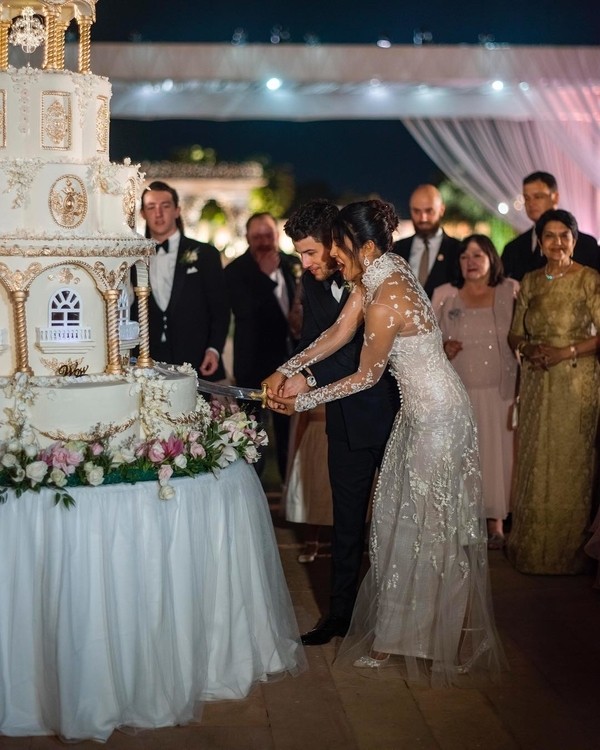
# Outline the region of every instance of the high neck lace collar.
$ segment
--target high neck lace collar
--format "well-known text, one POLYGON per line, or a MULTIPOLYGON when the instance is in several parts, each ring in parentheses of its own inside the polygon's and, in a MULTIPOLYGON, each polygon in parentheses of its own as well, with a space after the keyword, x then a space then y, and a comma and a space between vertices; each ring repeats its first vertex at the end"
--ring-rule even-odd
POLYGON ((366 290, 372 294, 393 269, 395 270, 394 262, 392 257, 392 253, 386 252, 371 262, 365 271, 362 277, 362 282, 366 290))

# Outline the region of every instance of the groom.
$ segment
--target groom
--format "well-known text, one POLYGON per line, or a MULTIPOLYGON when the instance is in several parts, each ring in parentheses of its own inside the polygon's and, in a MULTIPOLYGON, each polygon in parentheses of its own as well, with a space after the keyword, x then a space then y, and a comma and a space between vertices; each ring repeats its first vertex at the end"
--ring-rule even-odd
MULTIPOLYGON (((332 571, 329 613, 310 631, 302 635, 303 645, 321 645, 347 632, 357 592, 364 547, 365 525, 374 477, 382 456, 399 404, 397 385, 387 373, 374 387, 351 396, 326 404, 326 428, 328 439, 328 467, 333 500, 332 571)), ((300 255, 303 268, 303 325, 298 351, 302 350, 335 322, 348 297, 348 291, 330 253, 332 245, 331 225, 338 213, 336 206, 325 200, 313 200, 296 211, 283 227, 300 255)), ((358 368, 364 330, 361 326, 350 342, 330 357, 285 381, 283 395, 290 396, 336 381, 355 372, 358 368)), ((281 384, 283 376, 276 371, 266 381, 274 392, 281 384)))

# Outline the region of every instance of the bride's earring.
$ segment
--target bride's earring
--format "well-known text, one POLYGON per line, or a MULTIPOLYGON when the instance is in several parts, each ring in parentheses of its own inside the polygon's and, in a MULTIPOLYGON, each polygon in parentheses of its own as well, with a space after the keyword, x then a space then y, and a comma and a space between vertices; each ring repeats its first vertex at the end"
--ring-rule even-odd
POLYGON ((370 261, 369 258, 365 257, 363 260, 363 264, 366 268, 367 267, 370 265, 370 261))

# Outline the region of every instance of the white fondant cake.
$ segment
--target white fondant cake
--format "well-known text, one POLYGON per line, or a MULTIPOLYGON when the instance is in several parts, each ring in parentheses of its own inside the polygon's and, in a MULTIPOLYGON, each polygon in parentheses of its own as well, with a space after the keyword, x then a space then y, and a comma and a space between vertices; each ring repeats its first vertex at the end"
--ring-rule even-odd
POLYGON ((9 433, 2 415, 15 406, 11 383, 20 376, 27 376, 28 421, 40 443, 102 435, 114 441, 133 436, 148 437, 171 430, 196 409, 196 382, 194 373, 184 368, 156 369, 143 375, 129 367, 129 351, 139 344, 139 366, 152 369, 148 351, 147 311, 149 255, 154 252, 154 243, 135 233, 135 215, 142 182, 137 166, 109 162, 110 82, 89 72, 89 29, 95 13, 95 0, 33 0, 27 3, 39 17, 45 16, 45 27, 29 13, 27 34, 11 38, 10 22, 25 16, 24 0, 1 2, 0 8, 0 82, 0 326, 0 440, 9 433), (8 42, 32 45, 37 35, 44 38, 46 54, 44 69, 7 67, 8 42), (73 19, 80 25, 80 72, 64 71, 64 32, 73 19), (128 319, 132 293, 138 295, 139 324, 128 319), (136 265, 138 288, 129 289, 130 269, 136 265), (150 407, 144 403, 149 392, 153 394, 150 407))

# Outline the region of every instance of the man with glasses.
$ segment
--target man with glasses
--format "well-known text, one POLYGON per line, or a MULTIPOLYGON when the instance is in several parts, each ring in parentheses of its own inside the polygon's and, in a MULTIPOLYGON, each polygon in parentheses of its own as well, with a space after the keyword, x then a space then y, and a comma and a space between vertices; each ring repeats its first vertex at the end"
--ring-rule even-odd
MULTIPOLYGON (((502 259, 506 275, 518 281, 527 273, 545 265, 546 261, 540 250, 533 226, 531 229, 517 237, 506 245, 502 255, 502 259)), ((523 179, 523 194, 525 209, 528 217, 534 225, 546 211, 557 208, 559 203, 559 194, 556 179, 551 173, 536 171, 523 179)), ((600 271, 600 249, 595 239, 590 235, 579 233, 573 256, 575 261, 600 271)))

